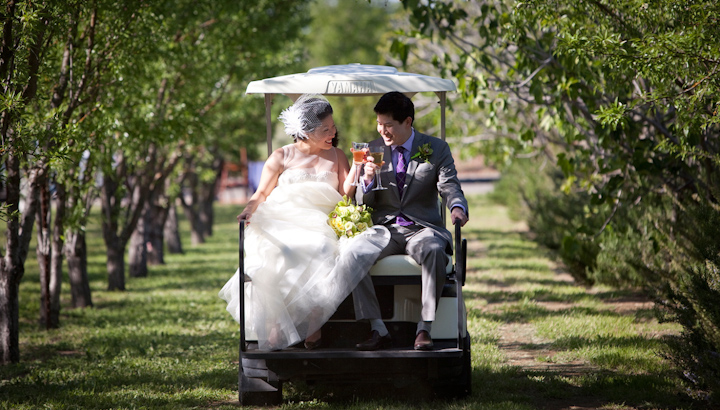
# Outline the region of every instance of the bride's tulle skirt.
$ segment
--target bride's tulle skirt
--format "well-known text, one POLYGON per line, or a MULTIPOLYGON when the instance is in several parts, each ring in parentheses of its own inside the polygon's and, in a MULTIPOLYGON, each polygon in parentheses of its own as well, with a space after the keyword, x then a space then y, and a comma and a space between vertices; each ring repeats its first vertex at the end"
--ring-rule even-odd
MULTIPOLYGON (((320 328, 332 315, 340 304, 352 291, 369 269, 389 239, 389 232, 383 228, 372 228, 362 235, 376 234, 371 241, 363 241, 362 250, 353 245, 357 238, 339 240, 327 222, 329 213, 342 198, 334 188, 323 182, 304 182, 278 186, 252 216, 245 232, 245 273, 251 280, 244 283, 245 299, 245 318, 247 339, 258 339, 259 348, 265 350, 281 349, 300 342, 320 328)), ((239 323, 239 303, 240 275, 237 271, 218 294, 228 303, 227 310, 239 323)))

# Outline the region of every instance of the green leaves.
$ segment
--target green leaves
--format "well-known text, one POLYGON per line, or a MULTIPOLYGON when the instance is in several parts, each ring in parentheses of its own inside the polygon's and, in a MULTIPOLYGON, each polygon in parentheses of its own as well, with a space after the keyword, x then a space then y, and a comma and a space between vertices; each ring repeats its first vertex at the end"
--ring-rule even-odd
POLYGON ((616 99, 613 103, 607 106, 601 106, 599 110, 595 113, 597 120, 603 127, 606 127, 613 132, 619 128, 623 128, 627 125, 626 110, 626 106, 616 99))

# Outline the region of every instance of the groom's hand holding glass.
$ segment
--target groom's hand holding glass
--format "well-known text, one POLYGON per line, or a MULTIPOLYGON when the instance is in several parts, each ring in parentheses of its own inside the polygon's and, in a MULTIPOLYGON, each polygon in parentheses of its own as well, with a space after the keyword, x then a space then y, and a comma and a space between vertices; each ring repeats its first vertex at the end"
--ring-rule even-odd
POLYGON ((369 151, 364 162, 365 162, 363 171, 363 175, 364 187, 367 188, 371 186, 374 183, 376 174, 380 172, 381 167, 385 164, 385 161, 381 161, 380 163, 373 161, 375 159, 369 151))

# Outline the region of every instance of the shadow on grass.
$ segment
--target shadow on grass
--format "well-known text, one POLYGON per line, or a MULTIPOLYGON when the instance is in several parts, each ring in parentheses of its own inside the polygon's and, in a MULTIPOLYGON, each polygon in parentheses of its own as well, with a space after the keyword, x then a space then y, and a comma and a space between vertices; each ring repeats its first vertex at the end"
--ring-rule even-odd
POLYGON ((16 382, 11 385, 10 391, 2 395, 3 400, 28 408, 48 408, 53 405, 68 409, 159 408, 197 408, 207 404, 208 398, 201 390, 206 389, 217 389, 220 385, 229 390, 234 388, 237 380, 237 373, 231 369, 209 369, 198 366, 193 372, 169 376, 167 371, 160 369, 149 370, 138 366, 128 366, 132 372, 116 367, 108 368, 109 374, 100 374, 94 371, 88 372, 78 368, 78 372, 85 372, 86 376, 69 380, 49 380, 35 379, 24 382, 16 382))
POLYGON ((396 387, 375 383, 360 383, 351 385, 294 383, 286 386, 285 400, 291 402, 324 402, 338 408, 425 408, 494 408, 527 410, 534 409, 557 410, 571 408, 598 408, 614 404, 628 406, 623 408, 639 408, 674 409, 679 405, 690 404, 667 392, 673 387, 662 380, 667 380, 670 375, 615 375, 608 373, 604 375, 588 375, 582 385, 565 374, 556 372, 524 371, 520 368, 509 366, 498 369, 480 366, 472 369, 472 391, 469 397, 456 400, 439 399, 433 394, 429 385, 420 381, 407 386, 396 387), (606 394, 608 389, 614 392, 610 395, 606 394))
POLYGON ((23 362, 0 368, 2 387, 0 391, 0 403, 12 403, 11 408, 48 408, 54 404, 62 408, 94 409, 117 408, 186 408, 207 405, 208 392, 222 390, 229 391, 236 390, 237 368, 225 353, 219 357, 217 352, 236 352, 237 340, 228 333, 212 332, 202 335, 180 335, 161 332, 141 333, 118 330, 115 334, 91 337, 83 341, 83 346, 70 351, 63 351, 71 347, 66 345, 43 346, 25 349, 23 362))

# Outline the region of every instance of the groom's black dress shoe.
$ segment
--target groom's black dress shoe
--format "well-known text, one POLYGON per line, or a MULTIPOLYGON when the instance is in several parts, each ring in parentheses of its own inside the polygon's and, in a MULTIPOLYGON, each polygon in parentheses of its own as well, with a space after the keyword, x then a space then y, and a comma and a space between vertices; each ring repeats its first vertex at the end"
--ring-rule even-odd
POLYGON ((391 347, 392 342, 389 334, 381 337, 378 331, 373 330, 369 339, 363 342, 356 345, 357 349, 363 351, 373 351, 387 348, 391 347))
POLYGON ((424 330, 422 330, 417 334, 414 345, 414 350, 432 350, 434 345, 432 340, 428 332, 424 330))

